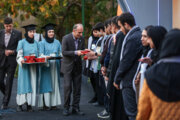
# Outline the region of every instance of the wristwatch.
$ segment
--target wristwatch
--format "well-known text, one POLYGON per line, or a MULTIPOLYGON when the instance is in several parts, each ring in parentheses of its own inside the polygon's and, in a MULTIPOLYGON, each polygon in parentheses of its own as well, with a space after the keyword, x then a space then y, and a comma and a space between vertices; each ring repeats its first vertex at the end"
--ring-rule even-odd
POLYGON ((98 55, 96 51, 95 54, 96 57, 98 55))

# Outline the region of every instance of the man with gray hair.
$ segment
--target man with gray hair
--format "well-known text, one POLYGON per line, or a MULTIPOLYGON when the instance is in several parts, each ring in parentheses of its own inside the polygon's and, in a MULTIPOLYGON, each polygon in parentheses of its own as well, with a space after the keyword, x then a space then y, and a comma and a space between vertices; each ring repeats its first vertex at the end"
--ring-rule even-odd
POLYGON ((81 83, 82 71, 82 67, 81 54, 82 56, 81 50, 85 49, 84 48, 84 40, 82 36, 83 32, 83 25, 81 24, 76 24, 73 26, 73 30, 72 33, 70 33, 64 36, 62 40, 62 51, 63 57, 62 64, 61 68, 64 75, 64 106, 63 115, 67 116, 68 115, 70 114, 69 110, 70 106, 71 96, 72 90, 73 92, 72 113, 73 114, 85 115, 84 114, 84 113, 80 111, 79 105, 81 92, 81 83))

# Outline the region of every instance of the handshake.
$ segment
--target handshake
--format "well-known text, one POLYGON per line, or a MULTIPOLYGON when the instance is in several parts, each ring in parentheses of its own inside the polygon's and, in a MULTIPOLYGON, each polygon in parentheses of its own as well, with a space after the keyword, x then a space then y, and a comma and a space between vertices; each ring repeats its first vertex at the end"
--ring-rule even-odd
POLYGON ((79 50, 75 51, 76 53, 76 55, 80 56, 85 55, 92 50, 86 49, 84 50, 79 50))
POLYGON ((86 60, 93 60, 99 58, 97 57, 101 55, 96 52, 92 51, 88 49, 84 49, 86 50, 77 51, 77 55, 79 56, 83 56, 83 59, 86 60))

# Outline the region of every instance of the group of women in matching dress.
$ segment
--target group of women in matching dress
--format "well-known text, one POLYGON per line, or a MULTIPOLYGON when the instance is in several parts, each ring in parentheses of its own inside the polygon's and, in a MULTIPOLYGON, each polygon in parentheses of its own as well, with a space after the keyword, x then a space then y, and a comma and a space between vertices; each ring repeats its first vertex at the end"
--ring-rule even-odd
POLYGON ((18 71, 17 93, 16 100, 18 106, 17 109, 19 111, 23 111, 24 106, 26 106, 27 111, 32 111, 32 106, 37 106, 44 109, 54 109, 59 105, 61 104, 60 89, 60 60, 58 59, 52 60, 48 60, 48 58, 53 57, 57 57, 62 56, 61 47, 61 45, 59 41, 55 39, 55 35, 54 30, 55 24, 48 24, 41 28, 45 30, 45 34, 44 38, 40 41, 35 41, 34 36, 36 25, 30 24, 31 25, 24 26, 25 30, 25 38, 19 41, 17 49, 17 61, 19 66, 18 71), (35 56, 38 58, 45 58, 47 62, 40 64, 26 64, 25 61, 24 56, 35 56))

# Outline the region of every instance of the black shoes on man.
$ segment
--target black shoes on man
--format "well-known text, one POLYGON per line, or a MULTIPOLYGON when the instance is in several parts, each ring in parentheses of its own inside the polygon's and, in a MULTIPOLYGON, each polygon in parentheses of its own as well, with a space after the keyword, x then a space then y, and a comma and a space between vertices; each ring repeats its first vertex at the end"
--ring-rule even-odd
MULTIPOLYGON (((72 109, 72 113, 71 111, 72 114, 80 115, 84 115, 84 112, 83 112, 78 109, 72 109)), ((63 115, 66 116, 70 115, 70 113, 69 109, 64 109, 63 111, 63 115)))
POLYGON ((72 109, 72 114, 83 115, 84 115, 84 112, 83 112, 78 109, 72 109))
POLYGON ((64 109, 63 111, 63 115, 66 116, 68 116, 70 114, 69 109, 64 109))

